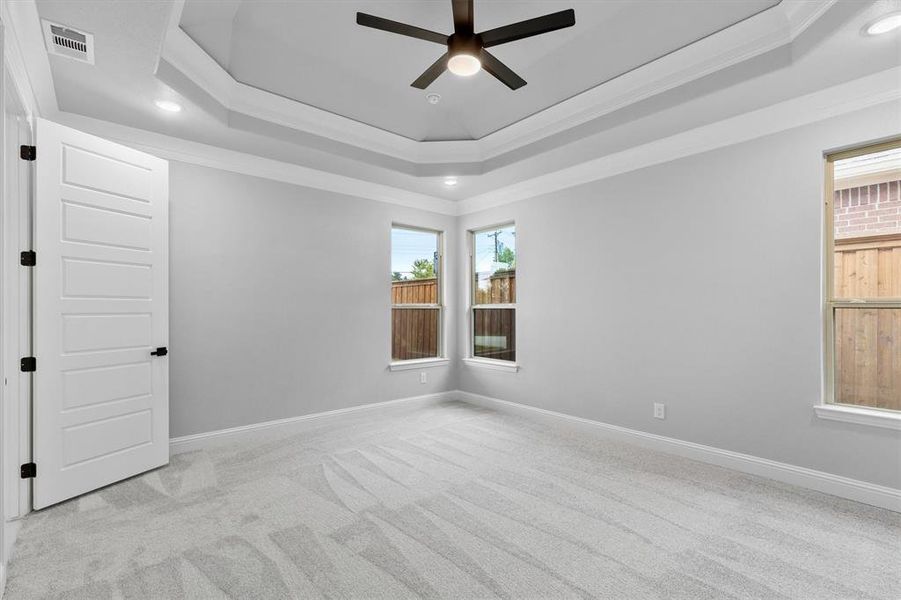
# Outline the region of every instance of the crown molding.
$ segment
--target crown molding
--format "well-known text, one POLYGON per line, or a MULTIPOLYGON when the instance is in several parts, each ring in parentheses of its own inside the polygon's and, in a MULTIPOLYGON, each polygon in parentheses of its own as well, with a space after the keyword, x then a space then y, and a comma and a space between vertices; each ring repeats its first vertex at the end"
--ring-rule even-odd
POLYGON ((486 158, 493 158, 662 93, 790 43, 834 4, 835 0, 812 2, 800 0, 783 0, 780 4, 725 29, 557 104, 481 139, 482 153, 486 158))
MULTIPOLYGON (((822 90, 622 151, 600 157, 551 173, 528 179, 456 202, 403 189, 321 171, 299 165, 208 145, 69 113, 59 113, 58 120, 62 123, 133 147, 160 157, 294 184, 454 216, 461 216, 543 195, 647 167, 747 141, 882 104, 895 102, 901 115, 901 66, 822 90)), ((901 127, 887 123, 885 136, 899 135, 901 127)))
POLYGON ((31 120, 38 116, 52 116, 58 112, 57 100, 51 74, 49 60, 45 50, 40 22, 35 2, 31 0, 22 2, 0 1, 0 14, 4 27, 4 60, 19 97, 23 103, 27 118, 31 120))
MULTIPOLYGON (((901 115, 901 67, 896 67, 720 121, 587 161, 550 173, 527 179, 458 202, 458 214, 467 214, 554 192, 677 159, 754 139, 888 102, 896 102, 901 115)), ((899 126, 886 123, 886 136, 900 134, 899 126)))
MULTIPOLYGON (((15 2, 0 1, 0 14, 4 27, 4 59, 30 119, 39 117, 51 119, 164 158, 241 173, 352 196, 431 211, 441 214, 456 215, 457 202, 404 189, 239 152, 61 111, 58 107, 49 60, 43 41, 43 34, 35 0, 20 0, 15 2)), ((180 15, 184 0, 177 0, 178 9, 172 16, 180 15)))
POLYGON ((477 140, 420 142, 296 101, 236 81, 178 26, 185 0, 177 0, 173 5, 173 11, 159 56, 229 110, 417 164, 478 163, 531 144, 555 134, 754 57, 791 42, 830 8, 837 0, 784 0, 779 4, 758 14, 477 140))
MULTIPOLYGON (((463 215, 560 190, 752 139, 901 98, 901 68, 895 68, 618 152, 594 158, 551 173, 527 179, 458 201, 454 201, 391 186, 146 131, 58 110, 47 54, 44 48, 35 0, 1 3, 8 52, 6 59, 16 84, 26 101, 32 98, 34 115, 53 119, 166 158, 444 214, 463 215)), ((773 48, 783 39, 793 38, 818 18, 833 2, 810 2, 784 0, 780 5, 787 22, 794 24, 768 39, 773 48)), ((500 138, 494 134, 476 142, 416 142, 352 121, 361 127, 360 134, 365 137, 370 130, 406 141, 399 146, 401 151, 438 145, 446 147, 487 143, 500 138)), ((197 79, 201 87, 228 85, 234 81, 203 51, 196 58, 216 66, 204 70, 213 80, 197 79)), ((741 60, 763 46, 749 42, 744 52, 723 60, 741 60)), ((280 98, 291 106, 323 112, 280 98)), ((180 3, 171 20, 177 27, 180 3)), ((571 119, 591 119, 584 112, 581 116, 574 114, 571 119)), ((332 115, 338 124, 350 120, 332 115)), ((588 109, 604 110, 588 103, 588 109)), ((585 101, 582 94, 572 100, 585 101)), ((716 70, 711 62, 706 68, 716 70)), ((598 88, 588 93, 601 93, 598 88)), ((545 118, 542 112, 535 119, 545 118)))
POLYGON ((319 170, 295 164, 174 137, 72 113, 59 112, 55 120, 60 123, 148 153, 161 158, 289 183, 330 192, 414 208, 447 215, 456 215, 458 203, 453 201, 400 188, 319 170))

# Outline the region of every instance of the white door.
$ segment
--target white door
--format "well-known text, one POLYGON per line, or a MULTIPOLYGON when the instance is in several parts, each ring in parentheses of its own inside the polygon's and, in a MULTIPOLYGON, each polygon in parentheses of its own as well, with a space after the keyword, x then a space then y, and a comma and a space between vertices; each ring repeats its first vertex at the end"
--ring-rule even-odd
POLYGON ((44 120, 38 120, 36 125, 34 310, 33 451, 36 473, 33 485, 33 508, 41 508, 168 463, 168 358, 150 353, 168 345, 168 163, 162 159, 44 120))

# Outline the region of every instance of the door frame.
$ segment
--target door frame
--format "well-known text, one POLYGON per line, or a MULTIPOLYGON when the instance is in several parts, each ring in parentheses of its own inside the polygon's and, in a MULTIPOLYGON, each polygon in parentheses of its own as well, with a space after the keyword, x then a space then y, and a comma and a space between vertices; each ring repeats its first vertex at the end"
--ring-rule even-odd
MULTIPOLYGON (((2 138, 0 142, 0 168, 3 174, 0 192, 0 220, 3 242, 0 246, 0 285, 2 289, 0 300, 0 319, 4 333, 0 351, 0 396, 2 400, 0 431, 2 438, 0 473, 1 514, 5 528, 31 511, 31 481, 19 477, 19 466, 31 460, 31 375, 19 371, 19 358, 29 355, 31 346, 31 272, 19 265, 18 255, 21 250, 30 249, 33 232, 31 213, 33 184, 31 164, 18 158, 18 146, 32 143, 34 115, 28 108, 18 82, 11 68, 4 48, 0 97, 2 138), (8 330, 15 335, 5 335, 8 330)), ((14 540, 14 533, 3 535, 2 562, 8 558, 8 548, 14 540)))

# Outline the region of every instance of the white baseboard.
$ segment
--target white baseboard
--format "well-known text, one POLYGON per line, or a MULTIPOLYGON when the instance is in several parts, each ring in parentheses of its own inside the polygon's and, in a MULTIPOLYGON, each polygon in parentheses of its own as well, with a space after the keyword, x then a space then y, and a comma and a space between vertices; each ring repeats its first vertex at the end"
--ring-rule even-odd
POLYGON ((15 541, 17 537, 21 523, 21 519, 6 520, 3 524, 3 547, 0 551, 0 555, 2 555, 2 560, 0 560, 0 600, 4 596, 7 581, 9 561, 12 557, 15 541))
POLYGON ((400 405, 425 404, 447 400, 458 400, 504 412, 565 422, 614 438, 664 452, 810 489, 901 513, 901 490, 763 458, 636 430, 539 408, 462 391, 456 390, 399 399, 304 415, 174 438, 170 440, 170 454, 176 454, 232 442, 262 431, 301 426, 310 421, 346 416, 374 409, 384 409, 400 405))
POLYGON ((597 433, 668 453, 810 489, 901 513, 901 490, 869 483, 841 476, 740 453, 676 439, 521 404, 457 390, 452 397, 472 404, 505 412, 560 421, 587 428, 597 433))
POLYGON ((262 431, 294 426, 310 421, 344 416, 374 409, 383 409, 398 405, 408 405, 418 403, 426 404, 451 399, 456 399, 456 392, 446 391, 431 394, 409 397, 333 410, 262 422, 241 426, 182 436, 170 439, 170 455, 182 453, 225 443, 237 441, 242 437, 262 431))

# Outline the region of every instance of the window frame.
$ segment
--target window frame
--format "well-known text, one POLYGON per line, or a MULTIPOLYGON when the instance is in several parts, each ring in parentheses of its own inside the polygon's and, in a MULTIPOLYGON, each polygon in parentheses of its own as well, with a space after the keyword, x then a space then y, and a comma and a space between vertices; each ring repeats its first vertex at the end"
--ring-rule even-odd
MULTIPOLYGON (((394 371, 399 371, 445 365, 449 363, 446 348, 445 315, 446 311, 444 278, 445 270, 445 231, 426 227, 392 222, 390 232, 396 229, 434 234, 437 236, 437 251, 438 255, 436 291, 437 304, 395 304, 390 301, 388 314, 389 328, 388 350, 389 370, 394 371), (438 313, 438 328, 437 357, 394 360, 393 355, 393 314, 395 309, 436 309, 438 313)), ((392 273, 393 261, 393 245, 389 241, 389 265, 388 274, 392 273)))
MULTIPOLYGON (((516 302, 499 304, 475 304, 476 290, 474 280, 476 271, 475 258, 475 244, 477 234, 490 230, 508 227, 513 227, 516 232, 518 228, 514 219, 467 230, 468 261, 467 294, 468 345, 466 354, 462 360, 466 365, 501 371, 516 372, 519 368, 519 352, 517 347, 515 350, 517 359, 513 361, 480 357, 475 356, 475 311, 489 309, 504 309, 514 311, 514 331, 518 347, 518 319, 516 314, 520 291, 518 283, 516 289, 516 302)), ((520 264, 517 244, 517 272, 520 264)))
POLYGON ((901 411, 889 409, 838 403, 835 398, 835 314, 838 309, 887 308, 901 309, 901 298, 871 299, 835 299, 834 267, 835 247, 834 214, 835 163, 841 160, 887 150, 901 148, 901 137, 879 143, 869 144, 824 155, 824 207, 823 308, 824 374, 822 402, 814 408, 820 418, 901 430, 901 411))

